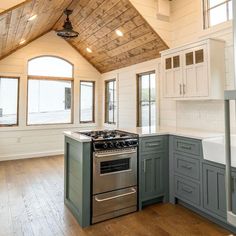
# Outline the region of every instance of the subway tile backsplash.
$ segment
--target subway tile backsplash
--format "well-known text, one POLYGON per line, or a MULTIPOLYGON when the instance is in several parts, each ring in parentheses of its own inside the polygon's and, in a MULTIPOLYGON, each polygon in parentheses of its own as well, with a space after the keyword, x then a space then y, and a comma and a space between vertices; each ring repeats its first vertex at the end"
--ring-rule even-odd
MULTIPOLYGON (((176 124, 178 128, 185 128, 198 129, 211 131, 215 131, 224 132, 224 101, 176 101, 176 124)), ((231 108, 232 110, 231 115, 232 123, 232 127, 235 131, 236 124, 235 119, 235 104, 232 103, 231 108)))

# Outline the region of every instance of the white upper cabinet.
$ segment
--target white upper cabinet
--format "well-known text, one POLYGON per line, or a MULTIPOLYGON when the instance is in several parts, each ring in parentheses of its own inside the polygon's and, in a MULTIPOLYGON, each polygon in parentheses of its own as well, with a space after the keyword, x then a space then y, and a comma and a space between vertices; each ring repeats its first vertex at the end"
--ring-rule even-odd
POLYGON ((166 98, 170 98, 186 100, 203 99, 223 99, 225 75, 225 46, 223 41, 211 39, 207 39, 180 47, 164 51, 161 53, 162 59, 162 72, 163 96, 166 98))

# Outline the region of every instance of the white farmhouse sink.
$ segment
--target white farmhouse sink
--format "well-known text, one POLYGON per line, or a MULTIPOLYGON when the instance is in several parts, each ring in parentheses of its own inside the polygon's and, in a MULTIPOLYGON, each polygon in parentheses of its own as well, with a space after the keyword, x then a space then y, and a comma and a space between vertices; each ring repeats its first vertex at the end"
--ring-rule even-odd
MULTIPOLYGON (((205 160, 207 160, 222 164, 225 164, 225 138, 222 134, 222 136, 211 138, 203 139, 202 144, 203 142, 203 156, 205 160)), ((236 167, 236 135, 231 135, 231 165, 234 167, 236 167)))

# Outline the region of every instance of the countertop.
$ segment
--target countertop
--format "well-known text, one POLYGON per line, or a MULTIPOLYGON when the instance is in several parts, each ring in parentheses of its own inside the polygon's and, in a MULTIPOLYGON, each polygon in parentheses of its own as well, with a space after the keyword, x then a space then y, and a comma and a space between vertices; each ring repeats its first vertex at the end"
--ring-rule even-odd
MULTIPOLYGON (((208 138, 217 137, 223 135, 223 133, 215 132, 209 132, 200 130, 182 129, 171 127, 140 127, 142 128, 136 127, 138 128, 117 128, 120 130, 137 134, 140 136, 138 137, 144 137, 160 135, 174 135, 179 136, 196 139, 202 140, 208 138)), ((81 142, 90 142, 91 138, 78 133, 79 131, 83 130, 78 130, 78 132, 75 131, 66 131, 64 132, 65 136, 67 136, 81 142)), ((90 130, 104 130, 104 126, 103 128, 94 128, 90 130)))

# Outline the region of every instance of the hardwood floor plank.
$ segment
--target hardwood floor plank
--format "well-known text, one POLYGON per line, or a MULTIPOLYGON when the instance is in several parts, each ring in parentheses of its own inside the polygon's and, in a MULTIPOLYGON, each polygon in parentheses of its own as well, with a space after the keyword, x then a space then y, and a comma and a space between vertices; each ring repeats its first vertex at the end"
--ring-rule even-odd
POLYGON ((163 204, 158 204, 147 207, 142 211, 120 217, 96 224, 84 229, 81 228, 71 213, 64 204, 63 190, 64 186, 63 180, 64 164, 62 155, 54 157, 48 157, 4 162, 0 162, 0 236, 25 235, 30 236, 121 236, 216 236, 229 236, 231 233, 185 208, 179 205, 163 204))

